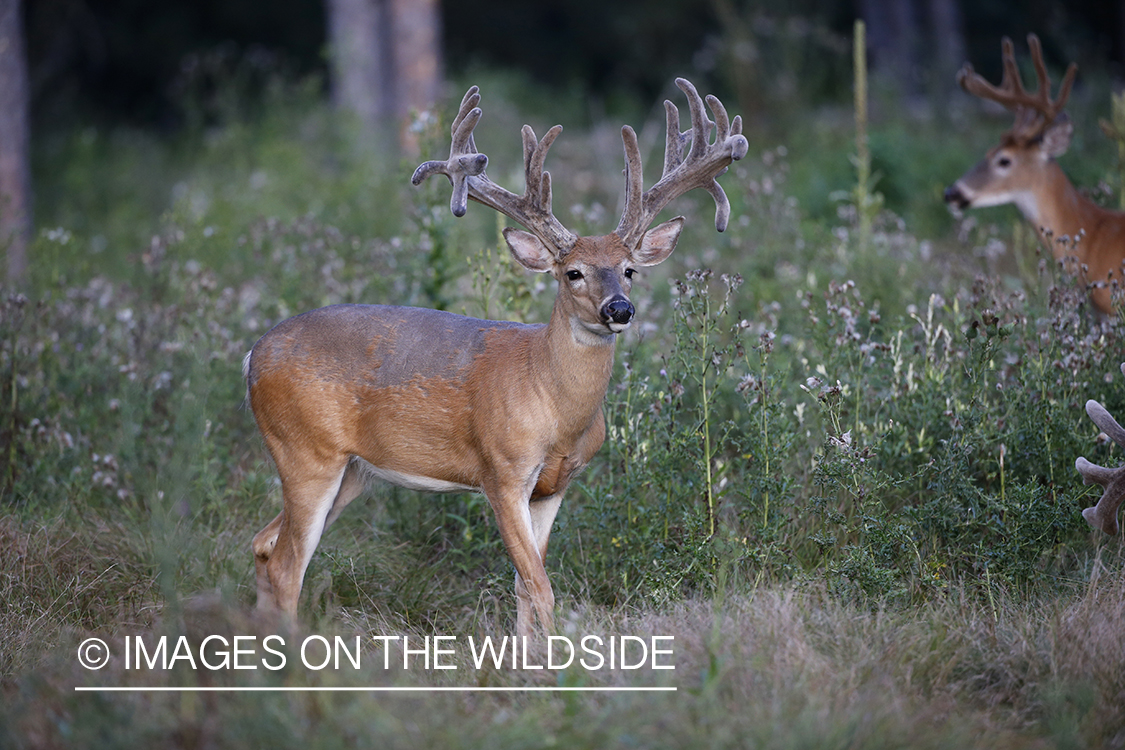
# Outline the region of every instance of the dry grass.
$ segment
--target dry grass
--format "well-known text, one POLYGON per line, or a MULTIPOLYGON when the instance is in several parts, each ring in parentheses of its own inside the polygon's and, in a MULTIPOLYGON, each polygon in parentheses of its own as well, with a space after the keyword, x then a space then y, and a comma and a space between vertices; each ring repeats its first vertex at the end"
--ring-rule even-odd
MULTIPOLYGON (((15 531, 6 523, 4 566, 5 632, 8 673, 0 716, 15 747, 103 746, 238 747, 248 742, 290 746, 488 746, 863 748, 952 748, 1125 747, 1125 721, 1119 706, 1125 694, 1125 591, 1120 560, 1102 566, 1084 591, 1047 601, 994 600, 991 604, 956 595, 918 609, 878 610, 843 603, 815 585, 775 586, 719 600, 683 602, 652 612, 575 605, 560 616, 560 633, 576 640, 584 634, 674 635, 675 671, 623 671, 475 669, 463 647, 452 658, 458 670, 383 670, 383 653, 368 635, 406 635, 419 640, 433 631, 410 630, 391 617, 362 610, 343 610, 286 639, 295 644, 306 634, 361 636, 366 648, 362 669, 315 672, 302 668, 296 658, 282 671, 125 670, 119 657, 98 673, 81 670, 74 657, 76 643, 89 634, 66 610, 22 610, 51 553, 69 561, 54 598, 76 596, 108 584, 97 549, 83 555, 66 554, 73 539, 15 531), (276 694, 74 693, 74 685, 166 686, 183 684, 305 686, 567 685, 612 686, 675 685, 677 693, 455 694, 282 693, 276 694), (10 654, 38 653, 37 666, 10 654)), ((147 627, 125 626, 106 637, 116 655, 122 652, 124 635, 185 634, 194 645, 210 634, 266 636, 277 627, 216 596, 185 599, 181 611, 147 627)), ((483 611, 457 638, 503 633, 505 625, 483 611)), ((542 664, 541 643, 531 654, 542 664)))
POLYGON ((31 670, 53 644, 99 627, 109 619, 125 629, 151 625, 156 599, 156 582, 141 550, 129 545, 137 539, 122 525, 111 527, 101 520, 76 529, 58 519, 44 524, 19 523, 14 517, 0 517, 0 626, 0 675, 10 676, 31 670))

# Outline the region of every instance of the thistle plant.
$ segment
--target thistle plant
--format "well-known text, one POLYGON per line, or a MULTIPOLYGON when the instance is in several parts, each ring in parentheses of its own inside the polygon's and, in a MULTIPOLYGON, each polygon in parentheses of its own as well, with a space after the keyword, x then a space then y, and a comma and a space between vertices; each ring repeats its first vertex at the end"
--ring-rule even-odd
POLYGON ((729 366, 736 349, 728 334, 730 330, 725 321, 734 293, 742 283, 742 276, 723 274, 720 278, 722 285, 720 298, 714 299, 710 281, 713 274, 710 270, 689 271, 684 280, 674 282, 673 315, 675 338, 670 364, 672 369, 681 375, 680 387, 691 385, 698 389, 698 398, 691 430, 695 433, 693 441, 702 448, 694 460, 702 471, 705 508, 705 526, 709 537, 715 536, 717 508, 721 487, 717 486, 715 457, 727 434, 717 435, 713 411, 717 401, 716 384, 729 366))

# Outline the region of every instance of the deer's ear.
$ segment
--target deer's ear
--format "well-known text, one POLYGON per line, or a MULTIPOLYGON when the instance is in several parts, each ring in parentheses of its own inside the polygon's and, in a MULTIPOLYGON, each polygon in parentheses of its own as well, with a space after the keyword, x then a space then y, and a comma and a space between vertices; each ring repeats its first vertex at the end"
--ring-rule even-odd
POLYGON ((553 268, 554 256, 543 242, 533 234, 509 227, 503 230, 503 234, 512 256, 523 266, 530 270, 538 272, 548 272, 553 268))
POLYGON ((1044 153, 1051 157, 1056 158, 1064 154, 1069 147, 1073 130, 1073 125, 1067 113, 1060 113, 1048 127, 1042 137, 1042 146, 1044 153))
POLYGON ((671 254, 675 247, 683 227, 684 217, 680 216, 663 223, 647 231, 642 238, 639 247, 631 253, 635 263, 642 266, 651 266, 661 263, 671 254))

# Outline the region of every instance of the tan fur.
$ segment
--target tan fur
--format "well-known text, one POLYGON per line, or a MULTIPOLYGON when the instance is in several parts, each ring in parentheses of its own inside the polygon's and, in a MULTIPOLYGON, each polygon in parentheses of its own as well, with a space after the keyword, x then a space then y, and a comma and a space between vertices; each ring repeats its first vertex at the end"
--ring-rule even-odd
POLYGON ((572 253, 550 270, 559 280, 559 293, 548 325, 517 325, 404 308, 344 305, 325 308, 285 321, 260 339, 246 365, 252 411, 282 480, 284 509, 254 540, 260 607, 295 614, 304 571, 323 531, 364 488, 364 474, 358 458, 379 470, 484 491, 494 509, 499 529, 517 571, 517 627, 524 635, 531 631, 533 611, 548 629, 553 619, 553 596, 543 564, 551 522, 569 482, 588 463, 604 441, 605 425, 601 407, 612 370, 615 334, 607 328, 600 309, 606 298, 628 293, 631 255, 617 236, 579 238, 572 253), (456 349, 425 357, 418 343, 436 341, 456 349), (584 277, 576 283, 565 275, 578 268, 584 277), (422 360, 412 372, 409 361, 422 360))
POLYGON ((949 200, 958 200, 964 207, 1014 202, 1051 249, 1054 257, 1060 261, 1073 258, 1077 265, 1072 269, 1083 283, 1089 286, 1092 300, 1098 310, 1104 313, 1113 312, 1112 295, 1115 285, 1122 282, 1125 257, 1125 214, 1099 207, 1077 191, 1054 159, 1043 155, 1038 144, 1022 145, 1012 143, 998 145, 979 163, 956 182, 947 194, 949 200), (1001 174, 996 167, 997 161, 1008 158, 1012 165, 1001 174))

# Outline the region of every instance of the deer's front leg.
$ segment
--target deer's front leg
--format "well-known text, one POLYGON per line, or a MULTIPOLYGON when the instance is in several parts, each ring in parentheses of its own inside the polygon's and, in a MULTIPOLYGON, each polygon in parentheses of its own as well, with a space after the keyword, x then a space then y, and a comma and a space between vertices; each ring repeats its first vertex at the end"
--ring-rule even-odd
MULTIPOLYGON (((536 547, 541 565, 545 564, 548 541, 554 520, 560 507, 563 495, 561 491, 550 496, 529 501, 529 510, 536 547)), ((534 601, 517 568, 515 583, 517 599, 517 625, 525 622, 530 630, 534 601)), ((553 616, 553 594, 548 581, 548 591, 551 595, 550 610, 553 616)), ((549 620, 544 627, 550 628, 549 620)), ((528 634, 521 631, 521 635, 528 634)))
POLYGON ((537 466, 531 471, 505 471, 506 476, 488 484, 484 489, 495 515, 500 533, 516 571, 517 617, 516 629, 519 636, 531 636, 534 623, 533 613, 538 616, 541 627, 548 633, 553 631, 554 596, 544 565, 544 554, 551 523, 561 501, 561 494, 533 502, 529 498, 542 466, 537 466))

